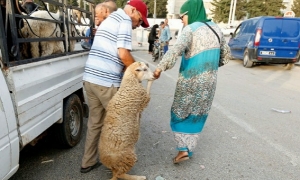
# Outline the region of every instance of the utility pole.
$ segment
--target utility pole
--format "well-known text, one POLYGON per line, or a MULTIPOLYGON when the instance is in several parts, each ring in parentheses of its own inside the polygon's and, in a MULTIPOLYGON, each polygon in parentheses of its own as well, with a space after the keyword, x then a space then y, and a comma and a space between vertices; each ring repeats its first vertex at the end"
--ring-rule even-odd
POLYGON ((228 21, 228 28, 230 26, 231 22, 232 13, 233 3, 234 0, 231 0, 230 7, 230 11, 228 21))
POLYGON ((236 7, 237 0, 235 0, 234 3, 233 9, 232 18, 231 24, 233 24, 235 19, 235 15, 236 7))
POLYGON ((153 16, 154 20, 153 24, 155 24, 156 16, 156 0, 154 0, 154 11, 153 16))
POLYGON ((229 17, 228 22, 228 26, 231 26, 233 24, 235 17, 236 6, 237 0, 231 0, 230 9, 229 17))

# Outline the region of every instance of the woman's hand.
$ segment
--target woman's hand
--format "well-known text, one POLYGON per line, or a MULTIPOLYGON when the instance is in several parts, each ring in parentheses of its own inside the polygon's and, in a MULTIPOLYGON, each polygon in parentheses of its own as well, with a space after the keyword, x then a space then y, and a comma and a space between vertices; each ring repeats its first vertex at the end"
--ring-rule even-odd
POLYGON ((157 80, 159 78, 162 71, 161 69, 157 68, 156 69, 153 73, 154 76, 157 80))

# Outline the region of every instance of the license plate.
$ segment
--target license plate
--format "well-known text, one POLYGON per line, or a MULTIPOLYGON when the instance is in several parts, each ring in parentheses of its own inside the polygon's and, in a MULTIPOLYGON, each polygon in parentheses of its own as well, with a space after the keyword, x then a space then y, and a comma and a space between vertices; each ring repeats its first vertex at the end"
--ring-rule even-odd
POLYGON ((275 54, 275 51, 260 51, 260 55, 266 55, 275 56, 276 52, 275 54))

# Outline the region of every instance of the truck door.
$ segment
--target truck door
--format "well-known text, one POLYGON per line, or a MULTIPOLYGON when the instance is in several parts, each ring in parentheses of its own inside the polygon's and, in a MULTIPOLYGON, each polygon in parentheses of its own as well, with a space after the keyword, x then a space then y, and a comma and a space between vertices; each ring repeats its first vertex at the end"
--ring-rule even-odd
POLYGON ((4 108, 3 100, 1 92, 2 93, 3 92, 1 89, 0 94, 0 179, 2 179, 10 172, 11 168, 11 148, 8 129, 8 125, 4 108))
POLYGON ((0 179, 5 180, 12 176, 17 170, 19 166, 19 140, 17 128, 17 122, 14 111, 13 104, 5 79, 0 68, 0 88, 1 86, 0 95, 0 179))

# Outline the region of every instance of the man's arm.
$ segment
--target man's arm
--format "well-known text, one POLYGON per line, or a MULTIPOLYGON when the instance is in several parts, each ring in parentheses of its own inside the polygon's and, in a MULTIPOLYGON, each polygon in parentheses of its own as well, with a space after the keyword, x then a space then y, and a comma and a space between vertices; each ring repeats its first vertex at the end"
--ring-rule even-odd
POLYGON ((135 61, 129 50, 124 48, 118 48, 118 54, 121 60, 125 66, 125 69, 130 65, 135 62, 135 61))
POLYGON ((168 26, 166 30, 168 39, 167 41, 169 41, 171 37, 171 35, 169 27, 168 26))

